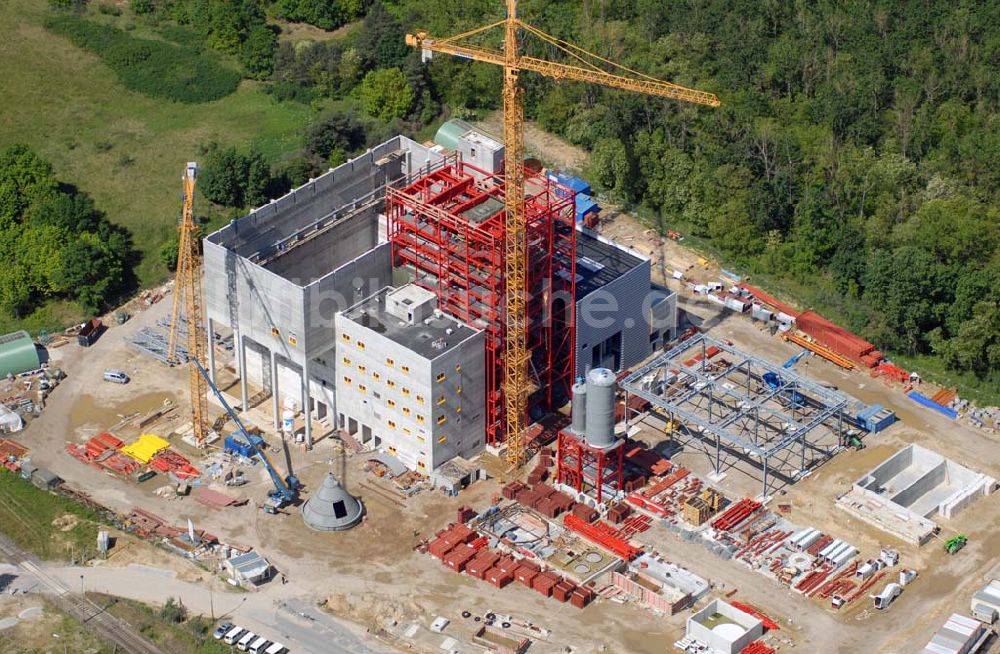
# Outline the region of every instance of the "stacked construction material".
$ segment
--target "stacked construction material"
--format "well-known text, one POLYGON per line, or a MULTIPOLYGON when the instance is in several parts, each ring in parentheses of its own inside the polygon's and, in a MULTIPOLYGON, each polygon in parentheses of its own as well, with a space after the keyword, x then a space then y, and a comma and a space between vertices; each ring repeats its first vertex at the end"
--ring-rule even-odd
POLYGON ((201 476, 201 472, 196 468, 182 455, 168 448, 158 451, 149 462, 151 467, 163 473, 172 473, 180 479, 184 480, 197 478, 201 476))
POLYGON ((883 357, 882 353, 876 350, 874 345, 849 331, 838 326, 812 311, 806 311, 796 317, 796 324, 798 328, 825 346, 837 353, 864 365, 869 368, 875 367, 883 357))
POLYGON ((744 522, 759 511, 762 507, 761 503, 748 498, 744 498, 728 509, 711 523, 712 527, 721 531, 733 531, 744 522))
POLYGON ((140 462, 122 452, 123 442, 107 432, 103 432, 88 440, 83 446, 72 444, 66 446, 67 452, 79 460, 96 468, 122 476, 130 476, 141 468, 140 462))
POLYGON ((644 550, 634 546, 618 535, 618 531, 600 520, 590 525, 572 514, 564 516, 564 525, 569 529, 579 534, 588 540, 608 550, 626 561, 630 561, 642 554, 644 550))

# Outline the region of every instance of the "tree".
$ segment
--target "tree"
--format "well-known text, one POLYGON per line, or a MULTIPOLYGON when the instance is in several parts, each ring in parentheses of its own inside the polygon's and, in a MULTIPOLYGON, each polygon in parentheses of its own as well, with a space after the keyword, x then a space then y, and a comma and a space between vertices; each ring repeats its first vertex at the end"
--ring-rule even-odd
POLYGON ((374 0, 366 16, 358 40, 358 50, 361 55, 365 69, 398 67, 410 52, 404 41, 405 31, 402 25, 385 7, 379 0, 374 0))
POLYGON ((218 204, 235 207, 244 206, 244 192, 248 170, 246 159, 233 147, 225 148, 216 147, 210 151, 206 162, 200 174, 199 187, 207 199, 218 204))
POLYGON ((324 160, 328 160, 333 152, 338 150, 342 152, 352 153, 364 145, 365 141, 365 129, 359 118, 353 112, 333 111, 322 116, 306 130, 306 150, 324 160))
POLYGON ((389 120, 406 116, 412 106, 414 98, 413 92, 400 68, 388 68, 368 72, 362 83, 360 92, 363 107, 366 113, 382 120, 389 120))
POLYGON ((614 198, 627 201, 631 195, 632 175, 632 165, 624 144, 619 139, 603 139, 596 144, 591 156, 591 170, 596 183, 605 189, 614 198))
POLYGON ((256 79, 265 79, 272 73, 274 66, 274 57, 278 42, 277 34, 271 26, 261 24, 252 28, 242 47, 242 56, 241 60, 250 77, 256 79))
POLYGON ((169 622, 175 624, 183 622, 187 616, 187 609, 177 600, 172 597, 169 597, 160 611, 160 617, 169 622))

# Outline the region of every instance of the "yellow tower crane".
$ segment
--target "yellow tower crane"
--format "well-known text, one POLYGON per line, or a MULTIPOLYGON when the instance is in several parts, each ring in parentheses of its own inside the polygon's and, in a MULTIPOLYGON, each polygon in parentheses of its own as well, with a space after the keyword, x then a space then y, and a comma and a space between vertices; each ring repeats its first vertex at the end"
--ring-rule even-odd
POLYGON ((526 457, 524 437, 529 386, 528 376, 526 272, 527 266, 525 198, 523 93, 517 81, 521 71, 532 71, 554 79, 580 81, 703 105, 717 107, 721 103, 715 95, 662 81, 615 63, 550 35, 521 21, 517 16, 517 0, 506 0, 506 19, 448 38, 434 38, 423 32, 406 35, 406 43, 423 51, 425 58, 436 52, 502 66, 504 70, 503 93, 503 113, 505 156, 505 276, 506 292, 505 303, 504 400, 506 448, 506 462, 511 472, 523 465, 526 457), (559 49, 577 61, 580 65, 563 64, 520 54, 519 34, 522 30, 559 49), (463 42, 470 37, 502 26, 504 30, 503 50, 499 51, 463 42), (617 69, 621 74, 607 72, 600 68, 599 63, 617 69))
POLYGON ((183 304, 186 323, 186 344, 189 361, 190 400, 192 405, 192 423, 194 436, 199 447, 204 446, 207 434, 206 420, 207 406, 207 385, 194 362, 204 365, 207 349, 207 339, 202 318, 201 275, 202 262, 193 210, 195 186, 198 166, 195 162, 188 162, 183 175, 183 207, 179 228, 179 240, 171 324, 169 332, 167 358, 171 363, 180 363, 176 348, 180 331, 181 309, 183 304))

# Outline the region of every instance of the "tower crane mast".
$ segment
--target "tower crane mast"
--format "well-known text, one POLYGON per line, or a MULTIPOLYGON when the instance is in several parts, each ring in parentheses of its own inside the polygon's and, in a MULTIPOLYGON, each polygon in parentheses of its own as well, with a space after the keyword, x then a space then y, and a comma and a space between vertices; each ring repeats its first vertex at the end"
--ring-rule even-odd
POLYGON ((423 51, 425 57, 436 52, 501 66, 504 70, 502 94, 505 155, 504 177, 505 191, 505 291, 504 402, 506 450, 506 462, 509 470, 514 471, 522 466, 526 457, 525 431, 529 388, 528 369, 530 354, 527 348, 527 231, 525 205, 524 136, 523 92, 518 82, 520 71, 532 71, 554 79, 580 81, 713 107, 721 105, 719 99, 713 94, 688 88, 660 80, 627 68, 552 36, 520 20, 517 15, 517 0, 506 0, 506 19, 447 38, 433 38, 424 31, 406 35, 406 43, 423 51), (520 31, 534 36, 566 53, 583 65, 578 66, 522 55, 519 42, 520 31), (502 26, 504 31, 503 51, 498 51, 465 42, 467 38, 502 26), (617 68, 622 74, 611 73, 601 69, 598 63, 617 68))
POLYGON ((183 193, 182 215, 179 224, 179 239, 171 323, 168 339, 167 361, 181 363, 177 353, 182 307, 186 321, 186 345, 188 357, 192 426, 195 439, 199 447, 204 446, 208 430, 206 425, 207 403, 207 385, 199 370, 207 354, 207 342, 202 315, 202 301, 201 284, 202 264, 193 209, 195 187, 198 167, 196 162, 188 162, 182 175, 183 193))

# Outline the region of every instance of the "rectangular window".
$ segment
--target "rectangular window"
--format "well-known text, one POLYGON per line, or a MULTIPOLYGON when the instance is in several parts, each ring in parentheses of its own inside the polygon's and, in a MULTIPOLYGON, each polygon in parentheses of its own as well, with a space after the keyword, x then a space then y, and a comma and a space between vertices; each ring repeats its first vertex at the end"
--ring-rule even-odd
POLYGON ((343 357, 342 359, 342 363, 348 366, 350 366, 352 362, 351 361, 348 357, 343 357))
POLYGON ((401 368, 404 373, 409 374, 410 370, 409 366, 405 365, 404 364, 401 368))
POLYGON ((408 416, 411 414, 411 411, 409 407, 404 407, 402 410, 403 415, 408 416))
POLYGON ((415 398, 418 404, 424 404, 425 402, 424 398, 420 395, 417 395, 416 398, 415 398))
POLYGON ((410 396, 410 391, 409 389, 404 387, 404 388, 401 389, 402 394, 407 397, 410 396))
POLYGON ((425 417, 422 415, 417 415, 416 419, 419 424, 424 424, 425 420, 425 417))
POLYGON ((394 366, 394 360, 391 358, 387 357, 385 360, 386 364, 391 367, 394 366))
POLYGON ((444 395, 443 395, 438 398, 438 399, 436 403, 437 405, 441 405, 445 404, 446 400, 446 399, 444 395))
POLYGON ((426 441, 426 439, 422 436, 417 436, 417 441, 420 443, 425 443, 426 441))
POLYGON ((446 377, 445 373, 441 373, 437 376, 436 381, 439 383, 445 381, 446 377))
POLYGON ((441 415, 436 421, 438 425, 444 424, 447 420, 445 415, 441 415))
POLYGON ((361 350, 365 350, 365 346, 364 342, 360 341, 357 341, 356 343, 356 347, 361 350))
POLYGON ((346 333, 342 333, 341 338, 342 336, 342 340, 346 342, 350 342, 351 341, 351 337, 346 333))
POLYGON ((462 368, 461 364, 456 364, 455 369, 456 372, 460 372, 462 368))
POLYGON ((462 393, 462 386, 460 385, 456 387, 456 393, 458 394, 462 393))
POLYGON ((405 427, 402 430, 405 435, 411 435, 412 433, 410 429, 405 427))
POLYGON ((343 382, 346 384, 350 385, 352 382, 351 378, 346 376, 343 377, 343 382))
POLYGON ((442 436, 438 438, 437 441, 440 444, 444 443, 447 441, 447 437, 443 436, 442 436))
POLYGON ((388 420, 388 426, 393 429, 396 428, 396 425, 395 421, 391 420, 388 420))
POLYGON ((463 407, 459 406, 455 408, 455 413, 457 414, 461 414, 462 412, 462 408, 463 407))
POLYGON ((358 370, 363 373, 366 371, 366 366, 359 364, 357 367, 358 370))
POLYGON ((396 402, 394 400, 390 399, 388 401, 387 399, 387 404, 390 408, 394 408, 396 406, 396 402))
POLYGON ((372 377, 373 375, 374 380, 378 381, 381 377, 379 373, 374 371, 372 377))
POLYGON ((358 391, 364 393, 368 390, 364 384, 359 384, 358 391))
POLYGON ((280 332, 278 328, 272 326, 271 331, 271 335, 274 337, 280 337, 280 332))
POLYGON ((394 388, 396 385, 394 381, 392 380, 387 380, 387 386, 390 388, 394 388))

